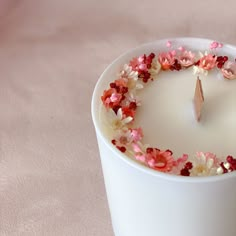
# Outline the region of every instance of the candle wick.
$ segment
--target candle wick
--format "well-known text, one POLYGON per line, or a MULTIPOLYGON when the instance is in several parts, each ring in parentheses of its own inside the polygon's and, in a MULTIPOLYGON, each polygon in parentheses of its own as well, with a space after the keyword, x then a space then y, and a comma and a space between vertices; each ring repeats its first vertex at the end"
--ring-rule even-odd
POLYGON ((193 101, 194 103, 195 117, 198 122, 199 122, 201 118, 201 114, 204 101, 204 97, 203 92, 201 80, 199 79, 199 75, 197 78, 196 84, 194 97, 194 101, 193 101))

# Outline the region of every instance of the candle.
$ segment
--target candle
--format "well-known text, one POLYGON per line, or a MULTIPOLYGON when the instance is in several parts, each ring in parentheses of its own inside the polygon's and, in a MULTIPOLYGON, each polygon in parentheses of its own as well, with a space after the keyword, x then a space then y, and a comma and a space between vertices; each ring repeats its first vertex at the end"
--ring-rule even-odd
POLYGON ((210 236, 235 236, 236 200, 236 172, 229 173, 234 163, 235 151, 234 145, 235 137, 235 96, 236 80, 227 80, 235 78, 236 70, 233 60, 236 53, 236 48, 203 39, 184 38, 171 40, 166 44, 166 40, 160 41, 142 46, 127 53, 116 60, 105 70, 95 88, 92 101, 92 114, 96 132, 108 200, 115 236, 157 236, 184 235, 189 234, 193 236, 205 235, 210 236), (158 72, 158 63, 151 66, 154 70, 150 74, 145 73, 149 66, 143 60, 143 54, 150 56, 152 51, 156 54, 153 60, 157 59, 159 54, 169 49, 174 57, 181 51, 190 50, 203 52, 210 46, 211 51, 223 56, 227 55, 229 59, 222 57, 207 57, 208 62, 218 59, 212 71, 206 61, 196 59, 194 63, 196 67, 187 65, 189 61, 182 58, 185 68, 174 61, 171 68, 165 60, 160 60, 162 69, 158 72), (199 123, 195 118, 193 102, 197 76, 201 78, 204 95, 204 103, 199 123), (220 171, 209 177, 212 173, 206 167, 218 164, 213 153, 224 158, 219 167, 220 171), (124 81, 119 79, 127 74, 135 80, 127 86, 124 81), (135 65, 133 58, 137 59, 140 71, 131 71, 135 65), (125 87, 138 90, 134 93, 129 93, 125 87), (209 68, 207 77, 204 69, 209 68), (195 156, 195 151, 201 151, 195 156), (127 103, 127 94, 130 96, 127 103), (130 66, 124 66, 127 62, 130 66))

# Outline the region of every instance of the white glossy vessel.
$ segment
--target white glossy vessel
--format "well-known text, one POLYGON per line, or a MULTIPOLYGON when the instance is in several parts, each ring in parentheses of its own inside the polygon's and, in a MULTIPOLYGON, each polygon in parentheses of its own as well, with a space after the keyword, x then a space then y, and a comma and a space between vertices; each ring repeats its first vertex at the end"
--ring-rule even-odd
MULTIPOLYGON (((174 176, 154 171, 143 166, 124 155, 114 147, 106 137, 99 114, 101 103, 100 99, 101 95, 108 85, 115 77, 121 66, 133 57, 146 53, 166 50, 165 45, 165 40, 144 45, 123 55, 113 62, 105 71, 100 78, 94 91, 92 102, 92 114, 97 136, 104 177, 114 231, 116 236, 185 236, 189 235, 194 236, 236 236, 236 230, 235 224, 236 214, 236 174, 232 173, 220 176, 208 177, 188 177, 174 176)), ((208 48, 211 40, 191 38, 179 38, 174 41, 189 48, 202 51, 208 48)), ((236 55, 236 48, 225 44, 224 49, 227 54, 232 54, 236 55)), ((181 140, 176 137, 177 149, 181 144, 181 140)), ((217 151, 225 150, 224 143, 222 149, 217 146, 217 151)), ((197 150, 190 149, 193 153, 197 150)), ((235 142, 232 137, 231 142, 235 142)))

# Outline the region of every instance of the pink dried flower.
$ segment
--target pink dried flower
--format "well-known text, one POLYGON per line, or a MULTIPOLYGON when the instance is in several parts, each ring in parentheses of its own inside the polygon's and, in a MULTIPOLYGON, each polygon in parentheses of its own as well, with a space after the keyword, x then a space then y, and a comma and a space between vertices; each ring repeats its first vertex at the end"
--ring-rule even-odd
POLYGON ((222 69, 221 68, 222 75, 223 73, 224 78, 229 79, 229 80, 236 79, 236 63, 234 62, 227 61, 224 65, 222 69))
POLYGON ((185 52, 185 48, 182 46, 181 45, 178 49, 178 50, 183 52, 184 50, 185 52))
POLYGON ((166 44, 166 45, 169 49, 172 45, 171 41, 168 40, 166 44))
POLYGON ((156 170, 163 172, 170 172, 174 165, 174 159, 172 156, 172 152, 168 150, 166 151, 162 151, 158 149, 154 148, 148 148, 146 152, 146 162, 148 166, 156 170))
POLYGON ((198 152, 196 153, 197 157, 202 157, 203 154, 206 158, 207 159, 211 159, 215 162, 213 163, 217 163, 217 159, 215 154, 210 152, 204 152, 206 153, 200 152, 198 152))
POLYGON ((172 50, 171 52, 170 50, 170 54, 174 57, 175 57, 177 53, 176 50, 172 50))
POLYGON ((177 158, 174 162, 174 168, 172 169, 172 173, 179 174, 181 170, 184 166, 188 159, 188 155, 187 154, 183 154, 181 157, 177 158))
POLYGON ((145 63, 145 60, 146 56, 144 55, 138 57, 138 61, 141 65, 144 61, 145 63))
POLYGON ((194 54, 190 51, 184 50, 186 51, 182 51, 178 57, 178 60, 181 65, 181 66, 186 67, 188 67, 194 64, 195 62, 195 54, 194 54))
POLYGON ((119 102, 121 100, 122 96, 121 94, 116 93, 112 93, 111 97, 110 95, 110 100, 113 104, 119 102))
POLYGON ((219 45, 219 43, 215 41, 213 41, 210 45, 210 49, 216 49, 219 45))
POLYGON ((182 156, 178 158, 175 162, 176 167, 177 166, 184 163, 188 160, 188 155, 187 154, 183 154, 182 156))
POLYGON ((121 129, 123 130, 118 130, 118 131, 113 140, 112 141, 113 144, 117 146, 124 146, 128 145, 132 143, 132 138, 130 134, 130 131, 127 129, 121 129))
POLYGON ((135 143, 131 146, 133 147, 133 151, 136 153, 143 153, 140 147, 137 143, 135 143))
POLYGON ((147 71, 147 65, 143 63, 144 64, 140 64, 139 67, 139 69, 143 71, 147 71))
POLYGON ((156 66, 152 64, 155 54, 153 53, 151 53, 148 55, 145 54, 137 58, 133 58, 130 62, 129 65, 131 66, 134 71, 138 72, 138 77, 145 83, 147 83, 150 78, 152 80, 150 71, 151 72, 157 68, 153 68, 156 66))
POLYGON ((147 58, 149 58, 149 56, 147 57, 144 53, 144 55, 137 57, 139 58, 134 58, 130 61, 129 65, 131 66, 134 71, 147 71, 148 67, 147 69, 147 64, 150 64, 147 62, 147 58))
POLYGON ((135 129, 129 128, 131 129, 124 129, 118 130, 118 131, 114 139, 115 144, 114 145, 122 146, 127 145, 135 145, 133 146, 132 146, 135 152, 141 152, 141 150, 138 145, 137 142, 141 141, 141 140, 143 137, 142 129, 140 128, 135 129))
POLYGON ((135 156, 136 160, 141 161, 139 162, 145 163, 145 155, 143 154, 135 154, 135 156))
POLYGON ((146 157, 145 154, 139 144, 135 143, 133 143, 132 146, 133 150, 135 154, 134 155, 135 159, 143 163, 147 162, 146 161, 146 157))
POLYGON ((131 136, 134 142, 136 142, 141 141, 141 140, 143 137, 143 133, 142 128, 137 128, 135 129, 130 129, 131 133, 131 136))
POLYGON ((223 46, 223 44, 215 41, 213 41, 210 45, 210 49, 222 48, 223 46))
POLYGON ((132 70, 137 71, 138 71, 138 67, 140 63, 141 62, 137 59, 139 58, 134 58, 130 61, 129 66, 133 67, 132 68, 132 70))
POLYGON ((198 66, 203 69, 208 71, 209 70, 213 69, 216 65, 216 63, 217 57, 211 54, 209 54, 204 56, 199 60, 199 64, 198 66))
POLYGON ((161 66, 163 70, 167 70, 171 68, 172 64, 173 66, 175 62, 175 56, 170 52, 162 52, 164 53, 160 53, 158 57, 158 60, 161 65, 161 66))

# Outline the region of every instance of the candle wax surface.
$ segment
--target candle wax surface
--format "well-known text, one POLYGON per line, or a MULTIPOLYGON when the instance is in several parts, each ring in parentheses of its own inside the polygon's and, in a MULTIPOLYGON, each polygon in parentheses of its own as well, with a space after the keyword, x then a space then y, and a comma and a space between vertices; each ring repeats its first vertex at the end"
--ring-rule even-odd
POLYGON ((150 146, 164 150, 169 149, 173 151, 174 156, 178 157, 185 153, 192 155, 197 151, 210 152, 215 153, 218 157, 230 155, 236 155, 236 148, 235 144, 236 138, 236 80, 227 80, 223 78, 219 71, 211 71, 207 76, 201 75, 199 76, 202 82, 203 92, 205 100, 203 105, 202 114, 200 122, 195 119, 193 105, 194 90, 196 85, 197 75, 193 75, 192 68, 180 71, 166 71, 159 73, 154 81, 147 84, 138 94, 142 105, 138 108, 134 123, 134 127, 142 127, 144 134, 143 143, 150 144, 150 146))

